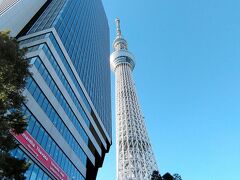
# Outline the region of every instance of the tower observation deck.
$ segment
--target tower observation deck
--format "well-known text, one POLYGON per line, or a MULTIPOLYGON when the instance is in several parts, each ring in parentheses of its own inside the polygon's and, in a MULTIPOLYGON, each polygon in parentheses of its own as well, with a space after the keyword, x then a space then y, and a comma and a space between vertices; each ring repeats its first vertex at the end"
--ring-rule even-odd
POLYGON ((112 70, 115 74, 115 78, 116 112, 116 148, 117 170, 117 180, 147 180, 151 179, 151 175, 153 171, 158 169, 147 132, 144 120, 137 97, 136 91, 134 83, 132 76, 132 72, 135 66, 134 56, 128 51, 128 45, 126 40, 122 36, 120 26, 120 20, 116 19, 117 32, 116 37, 113 43, 114 51, 111 55, 110 60, 112 70))

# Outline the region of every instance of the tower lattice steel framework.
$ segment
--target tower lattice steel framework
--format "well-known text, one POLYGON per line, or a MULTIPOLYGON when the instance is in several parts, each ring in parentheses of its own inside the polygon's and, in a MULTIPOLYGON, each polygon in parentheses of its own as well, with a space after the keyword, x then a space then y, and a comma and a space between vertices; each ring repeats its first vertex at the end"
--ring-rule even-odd
POLYGON ((114 51, 111 55, 110 59, 111 67, 115 73, 116 79, 115 77, 116 111, 116 132, 117 176, 117 180, 146 180, 151 179, 151 175, 153 171, 158 169, 147 132, 143 116, 141 112, 139 103, 137 98, 136 91, 134 83, 132 76, 132 71, 134 68, 135 64, 133 55, 128 51, 128 46, 126 40, 122 37, 121 33, 120 24, 120 20, 116 19, 117 30, 117 34, 116 38, 113 43, 114 51))

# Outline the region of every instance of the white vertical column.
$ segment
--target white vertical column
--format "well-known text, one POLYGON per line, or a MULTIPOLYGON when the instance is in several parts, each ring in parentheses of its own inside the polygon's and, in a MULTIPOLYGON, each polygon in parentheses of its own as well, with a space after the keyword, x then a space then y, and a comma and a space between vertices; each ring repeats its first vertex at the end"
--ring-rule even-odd
POLYGON ((155 160, 147 133, 146 127, 144 121, 138 102, 135 89, 134 84, 131 73, 131 69, 128 64, 122 64, 118 65, 115 71, 116 79, 116 133, 117 161, 118 172, 117 176, 119 180, 132 179, 150 179, 151 174, 153 170, 157 170, 157 166, 155 160))
POLYGON ((134 83, 132 76, 132 71, 134 68, 135 64, 133 55, 128 51, 128 46, 126 40, 122 36, 120 28, 120 20, 118 19, 116 20, 117 26, 117 36, 113 44, 115 51, 111 55, 110 60, 112 69, 115 73, 115 77, 116 109, 116 147, 117 169, 117 180, 147 180, 151 178, 151 175, 154 170, 158 170, 157 166, 152 149, 148 136, 145 124, 137 97, 136 91, 134 83))

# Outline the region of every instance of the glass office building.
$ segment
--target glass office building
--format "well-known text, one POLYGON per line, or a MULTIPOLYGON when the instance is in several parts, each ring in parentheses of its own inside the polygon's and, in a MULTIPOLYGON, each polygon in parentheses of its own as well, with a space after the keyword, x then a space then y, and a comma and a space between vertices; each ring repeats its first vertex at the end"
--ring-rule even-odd
POLYGON ((26 132, 20 135, 14 135, 19 142, 19 148, 12 152, 15 157, 28 159, 33 163, 26 174, 27 179, 95 179, 99 166, 101 168, 105 154, 109 151, 111 143, 111 103, 110 80, 109 55, 109 29, 107 20, 101 0, 52 0, 45 3, 42 7, 18 35, 21 47, 28 47, 26 57, 32 65, 30 70, 32 73, 32 77, 28 79, 28 83, 24 93, 27 97, 27 102, 24 104, 23 109, 29 122, 26 132))

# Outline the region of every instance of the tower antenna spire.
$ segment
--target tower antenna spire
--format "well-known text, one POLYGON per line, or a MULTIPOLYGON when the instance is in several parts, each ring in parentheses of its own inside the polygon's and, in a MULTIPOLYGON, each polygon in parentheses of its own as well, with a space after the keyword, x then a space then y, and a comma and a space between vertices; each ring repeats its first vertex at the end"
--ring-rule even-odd
POLYGON ((134 56, 128 51, 127 42, 121 35, 120 25, 120 21, 117 17, 116 22, 117 32, 117 36, 113 43, 114 51, 110 57, 111 68, 114 72, 116 76, 116 109, 116 143, 117 165, 116 163, 117 171, 117 180, 129 180, 135 179, 142 180, 151 179, 151 175, 154 170, 158 170, 157 164, 154 156, 151 144, 149 138, 147 134, 147 130, 138 100, 135 86, 134 81, 132 77, 132 72, 135 65, 134 56))
POLYGON ((120 22, 120 19, 118 18, 116 18, 115 23, 116 21, 117 34, 117 36, 121 36, 120 22))

